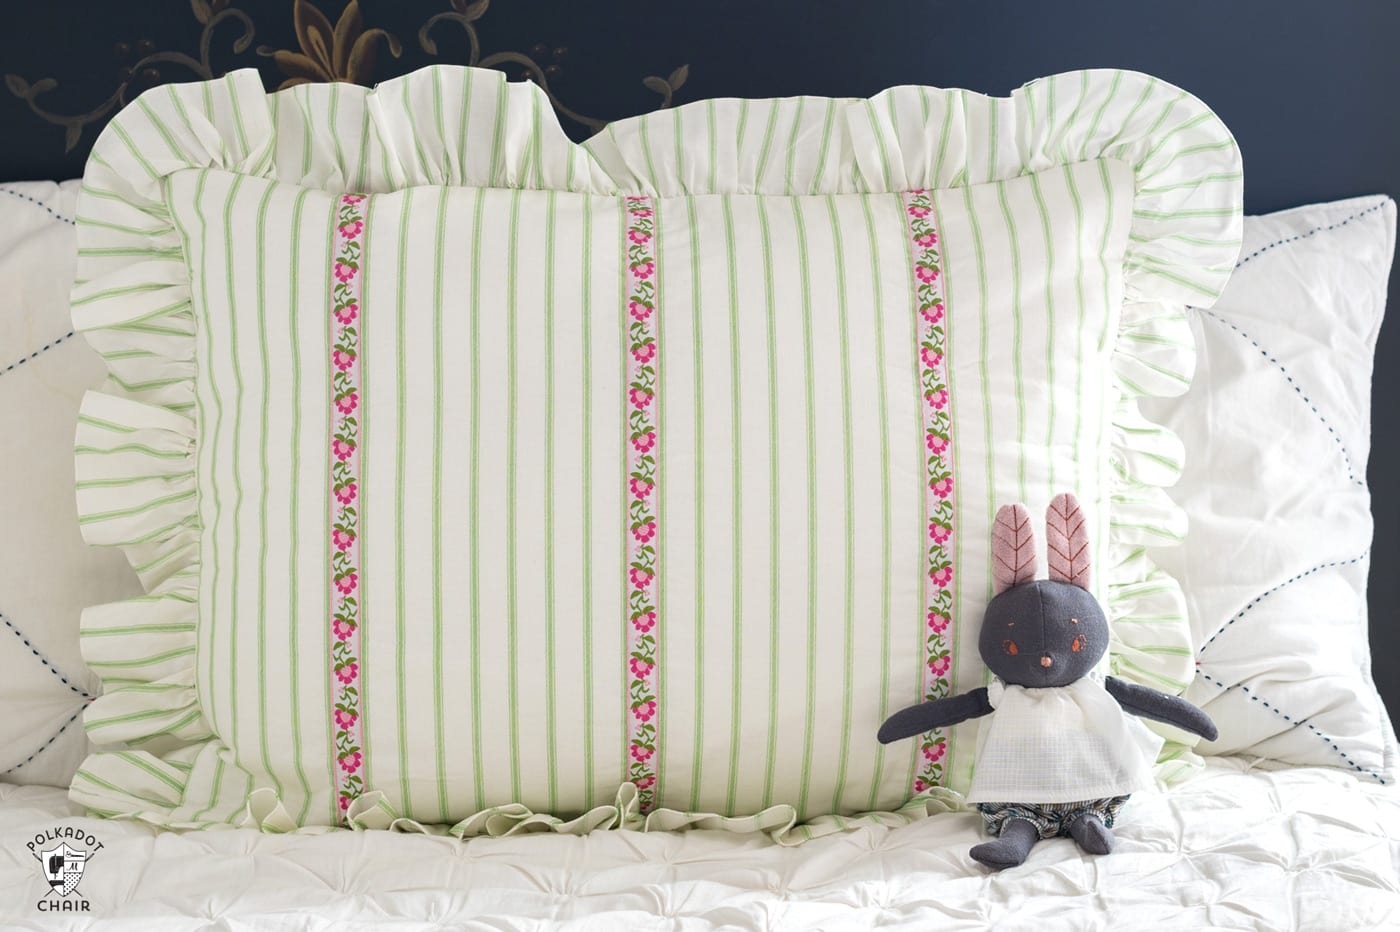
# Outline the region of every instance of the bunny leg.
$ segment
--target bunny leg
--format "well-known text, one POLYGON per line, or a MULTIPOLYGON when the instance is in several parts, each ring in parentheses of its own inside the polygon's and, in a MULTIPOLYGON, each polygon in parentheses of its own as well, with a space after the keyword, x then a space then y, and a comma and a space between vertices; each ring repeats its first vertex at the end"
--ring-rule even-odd
POLYGON ((1039 839, 1039 830, 1031 823, 1023 819, 1010 819, 1003 824, 999 837, 995 840, 974 846, 969 853, 973 859, 995 870, 999 870, 1019 865, 1025 861, 1031 849, 1039 839))
POLYGON ((1107 828, 1097 814, 1086 813, 1075 820, 1068 828, 1069 833, 1082 850, 1090 854, 1107 854, 1112 852, 1115 840, 1111 829, 1107 828))

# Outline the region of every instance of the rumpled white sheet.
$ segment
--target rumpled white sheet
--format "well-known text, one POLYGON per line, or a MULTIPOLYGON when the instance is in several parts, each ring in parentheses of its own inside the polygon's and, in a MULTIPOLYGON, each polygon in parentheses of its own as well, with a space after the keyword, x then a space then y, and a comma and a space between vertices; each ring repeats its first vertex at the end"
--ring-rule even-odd
POLYGON ((464 929, 1037 929, 1286 929, 1331 930, 1400 929, 1400 793, 1327 768, 1251 772, 1243 761, 1215 759, 1202 776, 1168 793, 1136 795, 1120 817, 1118 852, 1103 858, 1083 857, 1067 839, 1042 842, 1021 868, 993 875, 967 858, 966 849, 982 839, 980 817, 973 812, 942 815, 900 829, 868 828, 786 849, 760 838, 701 831, 670 833, 600 832, 584 837, 547 835, 469 841, 379 832, 273 835, 244 831, 165 834, 143 826, 82 818, 61 790, 0 784, 0 927, 8 929, 320 929, 327 928, 464 929), (92 903, 92 914, 43 914, 34 906, 47 887, 25 841, 54 824, 83 826, 106 846, 90 860, 78 891, 92 903))

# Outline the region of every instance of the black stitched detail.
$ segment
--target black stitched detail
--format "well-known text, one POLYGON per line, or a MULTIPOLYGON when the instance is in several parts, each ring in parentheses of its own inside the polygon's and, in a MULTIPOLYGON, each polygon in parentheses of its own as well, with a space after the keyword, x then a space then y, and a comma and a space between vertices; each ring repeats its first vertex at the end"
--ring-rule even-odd
POLYGON ((45 345, 27 356, 10 365, 0 372, 0 375, 6 374, 29 361, 34 359, 43 353, 71 338, 74 336, 74 330, 69 332, 45 345))
POLYGON ((86 691, 74 685, 55 668, 24 636, 9 618, 0 613, 0 619, 6 627, 10 629, 42 664, 67 687, 76 694, 90 701, 96 698, 86 691))
POLYGON ((1388 782, 1375 772, 1367 770, 1354 762, 1334 741, 1304 719, 1293 720, 1274 705, 1262 699, 1242 683, 1237 683, 1234 687, 1228 686, 1210 676, 1203 671, 1198 670, 1199 676, 1226 691, 1237 686, 1254 702, 1261 704, 1275 714, 1280 716, 1296 725, 1301 724, 1323 741, 1346 762, 1348 766, 1360 773, 1367 774, 1384 786, 1388 782))
POLYGON ((1246 332, 1231 321, 1227 320, 1211 310, 1200 308, 1194 308, 1206 317, 1227 326, 1253 345, 1266 360, 1277 368, 1285 377, 1288 383, 1326 429, 1336 444, 1344 460, 1348 480, 1356 486, 1365 487, 1365 480, 1357 477, 1349 454, 1339 435, 1282 364, 1246 332))
POLYGON ((86 707, 86 703, 76 711, 50 738, 25 760, 1 773, 0 777, 13 773, 32 761, 52 744, 82 713, 86 707))
POLYGON ((1212 643, 1228 628, 1243 617, 1265 599, 1282 589, 1294 583, 1325 569, 1356 564, 1367 557, 1370 553, 1369 548, 1361 554, 1351 559, 1324 563, 1304 571, 1261 593, 1245 605, 1243 609, 1232 617, 1204 642, 1198 650, 1198 655, 1203 654, 1207 647, 1212 643))
POLYGON ((59 221, 72 225, 76 225, 76 221, 59 213, 40 201, 21 192, 5 187, 0 187, 0 192, 28 202, 35 205, 46 211, 54 218, 59 221))
POLYGON ((1309 238, 1321 232, 1328 232, 1342 227, 1353 221, 1379 210, 1385 206, 1385 200, 1366 209, 1353 214, 1336 223, 1311 229, 1303 233, 1294 235, 1268 244, 1240 259, 1235 266, 1236 270, 1258 256, 1279 246, 1286 245, 1309 238))

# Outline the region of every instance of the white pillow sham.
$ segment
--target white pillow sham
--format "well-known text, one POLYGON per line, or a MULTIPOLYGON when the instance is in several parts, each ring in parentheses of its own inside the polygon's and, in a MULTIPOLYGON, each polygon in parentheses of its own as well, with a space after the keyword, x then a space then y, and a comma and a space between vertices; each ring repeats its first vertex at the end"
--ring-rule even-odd
POLYGON ((1185 695, 1215 718, 1221 737, 1198 745, 1200 753, 1248 755, 1286 764, 1336 766, 1364 779, 1393 783, 1397 772, 1393 732, 1371 678, 1366 596, 1372 529, 1366 474, 1371 428, 1371 374, 1395 242, 1396 204, 1387 197, 1373 196, 1314 205, 1247 219, 1240 263, 1215 307, 1189 311, 1198 351, 1196 379, 1180 398, 1145 400, 1144 413, 1176 431, 1187 451, 1185 470, 1172 494, 1190 517, 1186 546, 1155 551, 1155 558, 1183 583, 1196 646, 1197 677, 1185 695))
POLYGON ((73 331, 68 298, 75 262, 75 216, 78 181, 62 183, 25 182, 0 185, 0 386, 0 434, 6 438, 0 462, 0 705, 0 781, 66 786, 89 747, 79 715, 100 689, 98 677, 83 663, 78 644, 78 613, 89 604, 137 595, 141 588, 121 553, 85 546, 79 533, 73 491, 72 437, 77 410, 84 392, 103 383, 104 361, 73 331))

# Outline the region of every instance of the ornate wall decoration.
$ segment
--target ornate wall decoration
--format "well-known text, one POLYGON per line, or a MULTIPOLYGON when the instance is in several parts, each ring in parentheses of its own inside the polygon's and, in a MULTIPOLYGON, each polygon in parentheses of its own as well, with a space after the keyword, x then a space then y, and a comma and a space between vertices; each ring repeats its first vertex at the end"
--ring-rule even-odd
MULTIPOLYGON (((543 65, 533 56, 513 51, 504 51, 482 55, 480 42, 474 23, 487 12, 491 0, 450 0, 451 9, 430 17, 419 30, 419 44, 431 56, 438 56, 438 47, 431 34, 438 23, 455 23, 465 31, 471 48, 469 60, 464 63, 472 66, 498 68, 508 64, 519 65, 524 71, 524 75, 541 87, 558 113, 597 132, 609 121, 582 115, 563 104, 549 84, 549 73, 555 66, 543 65)), ((667 77, 647 76, 642 79, 643 85, 661 96, 658 108, 665 108, 671 105, 675 93, 685 82, 688 76, 688 65, 682 64, 667 77)))
MULTIPOLYGON (((61 113, 44 105, 42 98, 59 87, 59 80, 49 77, 33 81, 14 73, 4 75, 7 89, 41 119, 64 129, 64 153, 77 149, 90 125, 100 128, 118 108, 147 88, 171 80, 206 80, 257 62, 238 59, 251 48, 255 34, 254 18, 232 0, 190 0, 190 10, 200 29, 196 50, 159 49, 149 39, 116 43, 115 52, 122 63, 115 88, 101 103, 81 113, 61 113), (216 39, 226 43, 228 61, 210 61, 216 39), (165 73, 173 65, 176 73, 165 73)), ((270 60, 284 78, 277 86, 279 90, 302 83, 341 81, 367 85, 391 75, 377 73, 379 48, 384 46, 395 60, 405 51, 399 37, 382 28, 366 27, 359 0, 346 3, 334 23, 316 0, 291 0, 291 11, 297 49, 259 46, 255 53, 270 60)), ((429 57, 439 58, 439 48, 433 34, 446 24, 458 26, 467 36, 471 52, 462 64, 502 70, 540 86, 558 113, 596 133, 608 120, 584 115, 564 103, 549 82, 560 74, 560 61, 568 49, 536 46, 528 52, 500 51, 483 54, 475 23, 488 11, 490 0, 450 0, 449 8, 428 17, 418 31, 419 46, 429 57)), ((656 107, 667 108, 688 77, 688 66, 682 64, 665 77, 647 75, 641 83, 660 97, 656 107)))
POLYGON ((394 58, 402 56, 402 47, 398 38, 382 29, 365 30, 358 0, 350 0, 333 28, 326 14, 308 0, 293 0, 293 20, 300 51, 275 50, 263 45, 257 49, 258 54, 272 58, 280 70, 289 77, 279 85, 279 90, 304 83, 341 81, 369 85, 376 63, 376 40, 383 38, 394 58))
POLYGON ((164 50, 147 52, 123 70, 129 72, 105 101, 84 113, 68 115, 52 112, 38 102, 38 98, 60 86, 55 78, 45 78, 31 83, 17 74, 5 74, 5 83, 10 92, 25 101, 31 110, 42 119, 65 129, 65 153, 73 150, 81 138, 85 127, 102 122, 119 106, 125 106, 132 87, 161 83, 162 74, 158 66, 164 64, 176 65, 188 71, 192 78, 208 80, 218 76, 210 65, 210 49, 216 29, 227 20, 241 24, 243 32, 232 42, 231 49, 236 54, 246 51, 254 38, 254 24, 246 13, 231 6, 230 0, 190 0, 194 17, 202 25, 197 58, 183 52, 164 50))

